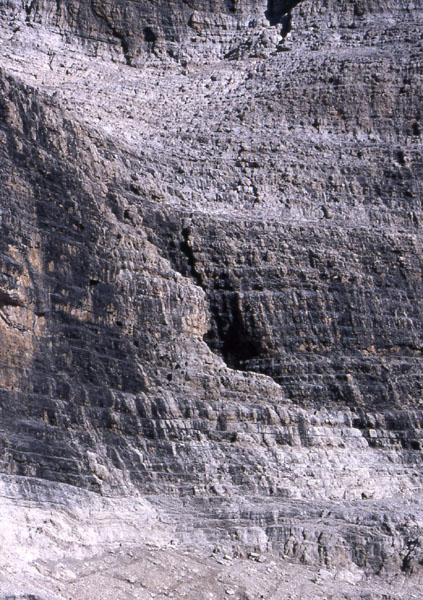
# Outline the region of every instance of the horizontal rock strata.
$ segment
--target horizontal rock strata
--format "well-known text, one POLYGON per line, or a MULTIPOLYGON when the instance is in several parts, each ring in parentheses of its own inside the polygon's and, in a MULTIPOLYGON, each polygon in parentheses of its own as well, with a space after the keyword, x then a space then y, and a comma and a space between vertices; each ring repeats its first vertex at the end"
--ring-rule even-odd
MULTIPOLYGON (((52 2, 4 2, 0 8, 0 191, 0 463, 3 476, 0 509, 12 525, 0 531, 0 539, 13 546, 19 538, 30 551, 30 559, 11 549, 4 557, 3 596, 94 598, 101 566, 115 562, 107 553, 126 543, 141 548, 157 536, 171 565, 183 548, 202 563, 190 566, 208 574, 211 594, 250 598, 261 593, 245 570, 248 563, 260 579, 261 559, 310 581, 301 593, 290 588, 291 598, 317 598, 330 591, 337 598, 417 598, 421 579, 422 407, 422 317, 421 4, 389 1, 325 2, 52 2), (68 562, 73 548, 82 558, 98 544, 90 585, 77 587, 86 567, 68 562), (99 513, 119 524, 110 538, 94 523, 85 543, 82 529, 100 504, 99 513), (227 563, 237 561, 238 580, 218 588, 216 571, 227 563), (50 510, 58 517, 54 536, 42 516, 50 510), (11 565, 30 575, 23 587, 11 565), (62 567, 73 571, 75 578, 60 575, 62 567), (68 519, 80 525, 68 535, 68 519), (142 538, 143 522, 152 534, 142 538), (27 507, 25 520, 17 507, 27 507)), ((198 597, 198 588, 176 588, 176 574, 167 584, 174 597, 198 597)), ((267 597, 280 598, 283 583, 276 574, 269 577, 267 597)), ((126 579, 119 590, 123 598, 137 584, 126 579)), ((129 579, 147 569, 139 556, 129 579)))

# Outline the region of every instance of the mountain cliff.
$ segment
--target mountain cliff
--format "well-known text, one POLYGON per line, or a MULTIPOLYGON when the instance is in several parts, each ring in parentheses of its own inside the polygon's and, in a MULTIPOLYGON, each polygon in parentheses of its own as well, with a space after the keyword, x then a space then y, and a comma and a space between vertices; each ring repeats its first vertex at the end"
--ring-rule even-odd
POLYGON ((389 0, 325 1, 62 1, 0 2, 0 230, 0 430, 1 598, 95 598, 100 586, 106 598, 349 598, 418 599, 422 573, 422 235, 421 91, 422 87, 422 4, 389 0))

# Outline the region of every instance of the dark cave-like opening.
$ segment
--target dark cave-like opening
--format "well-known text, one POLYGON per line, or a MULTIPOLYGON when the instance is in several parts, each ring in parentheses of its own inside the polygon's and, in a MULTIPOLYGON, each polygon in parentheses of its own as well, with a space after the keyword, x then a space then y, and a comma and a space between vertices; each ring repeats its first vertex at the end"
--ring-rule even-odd
POLYGON ((212 326, 208 332, 204 335, 204 340, 213 352, 220 354, 229 367, 240 370, 245 370, 245 363, 248 361, 258 357, 262 352, 261 344, 252 330, 250 332, 243 314, 239 295, 236 292, 225 296, 220 297, 217 302, 211 301, 210 306, 212 317, 212 326))
POLYGON ((269 22, 271 26, 275 26, 281 24, 285 28, 285 22, 290 16, 291 11, 299 4, 304 0, 268 0, 265 15, 269 22))

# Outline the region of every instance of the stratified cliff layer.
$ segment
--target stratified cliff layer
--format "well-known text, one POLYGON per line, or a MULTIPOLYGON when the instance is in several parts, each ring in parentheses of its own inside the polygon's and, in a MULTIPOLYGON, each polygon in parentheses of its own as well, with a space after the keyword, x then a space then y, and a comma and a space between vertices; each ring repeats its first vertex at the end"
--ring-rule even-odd
POLYGON ((422 271, 421 200, 422 2, 362 1, 271 2, 175 1, 52 2, 36 1, 0 3, 0 153, 1 159, 0 266, 0 428, 2 573, 0 587, 4 597, 95 598, 101 585, 106 598, 196 597, 276 598, 417 598, 422 566, 422 271))

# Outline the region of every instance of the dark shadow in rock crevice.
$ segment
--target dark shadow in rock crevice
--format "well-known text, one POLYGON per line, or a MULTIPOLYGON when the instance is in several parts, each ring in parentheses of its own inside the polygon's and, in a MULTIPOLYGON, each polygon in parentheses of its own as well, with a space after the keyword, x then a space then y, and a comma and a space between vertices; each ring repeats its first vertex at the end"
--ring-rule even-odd
POLYGON ((304 0, 268 0, 265 15, 271 26, 275 26, 281 24, 285 30, 286 21, 290 18, 290 14, 293 9, 304 0))
POLYGON ((243 304, 243 297, 232 280, 231 271, 222 268, 219 278, 215 278, 205 266, 210 258, 207 254, 203 244, 198 243, 199 238, 205 243, 208 235, 207 230, 191 225, 182 225, 176 214, 171 217, 158 211, 146 211, 143 222, 148 233, 148 239, 171 264, 174 269, 183 276, 189 278, 204 291, 210 317, 209 329, 202 338, 213 353, 221 357, 229 368, 245 371, 252 371, 250 361, 261 358, 266 351, 264 342, 252 321, 251 311, 243 304))
POLYGON ((239 370, 250 370, 245 368, 245 363, 260 356, 262 350, 260 342, 246 326, 239 295, 236 293, 232 293, 220 297, 218 302, 213 302, 213 298, 209 298, 209 306, 212 317, 210 330, 204 336, 204 340, 212 351, 221 356, 227 365, 231 368, 239 370))

